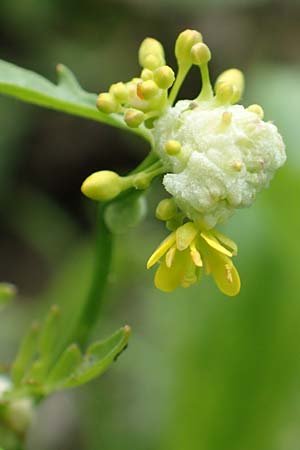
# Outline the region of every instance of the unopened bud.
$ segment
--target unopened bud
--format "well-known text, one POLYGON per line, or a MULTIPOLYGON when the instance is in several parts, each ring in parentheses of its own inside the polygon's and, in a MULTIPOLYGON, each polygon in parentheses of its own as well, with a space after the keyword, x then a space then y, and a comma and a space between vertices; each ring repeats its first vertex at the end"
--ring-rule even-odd
POLYGON ((114 96, 114 97, 119 103, 123 103, 127 102, 128 98, 129 95, 127 86, 123 83, 122 82, 118 82, 118 83, 111 85, 110 90, 109 88, 109 93, 114 96))
POLYGON ((122 178, 116 173, 112 171, 99 171, 92 174, 88 177, 86 179, 81 186, 81 190, 84 195, 94 200, 101 201, 107 201, 112 199, 119 195, 122 190, 122 178))
POLYGON ((219 103, 223 104, 227 104, 231 102, 234 94, 234 89, 232 85, 224 82, 222 83, 218 83, 216 86, 216 97, 219 103))
POLYGON ((153 78, 153 71, 149 69, 144 68, 141 73, 141 78, 143 81, 152 80, 153 78))
POLYGON ((251 105, 247 108, 246 109, 251 112, 252 112, 258 115, 260 119, 263 119, 264 115, 264 112, 262 107, 261 106, 257 104, 252 104, 254 105, 251 105))
POLYGON ((179 65, 187 65, 192 64, 191 54, 191 50, 194 45, 198 43, 202 42, 202 35, 197 31, 188 29, 180 33, 176 41, 175 48, 175 55, 177 59, 179 65))
POLYGON ((236 69, 229 69, 225 71, 217 78, 217 80, 215 86, 216 91, 219 84, 224 83, 232 85, 234 89, 234 94, 231 100, 231 103, 235 103, 240 100, 241 97, 243 93, 244 87, 244 76, 242 72, 240 70, 236 69))
POLYGON ((166 65, 155 70, 153 74, 154 80, 158 87, 162 89, 167 89, 171 87, 174 82, 175 78, 175 76, 174 72, 171 67, 170 67, 166 65))
POLYGON ((151 38, 146 38, 142 43, 139 49, 139 62, 141 66, 148 69, 153 70, 165 64, 164 50, 160 42, 155 39, 151 38))
POLYGON ((211 53, 210 50, 207 45, 201 42, 200 42, 196 44, 191 48, 191 57, 193 64, 197 65, 201 65, 206 64, 210 61, 211 57, 211 53))
POLYGON ((169 198, 163 200, 158 203, 156 210, 156 217, 160 220, 167 221, 173 218, 177 213, 177 206, 173 198, 169 198))
POLYGON ((168 155, 173 156, 177 155, 181 150, 181 145, 179 141, 174 140, 170 140, 166 142, 165 146, 165 150, 168 155))
POLYGON ((102 112, 108 114, 113 113, 118 111, 119 105, 117 101, 114 97, 114 96, 109 93, 102 93, 98 96, 96 104, 98 109, 102 112))
POLYGON ((137 85, 137 96, 143 100, 148 100, 155 96, 158 92, 159 88, 156 83, 152 80, 148 80, 142 82, 137 85))
POLYGON ((127 125, 131 128, 136 128, 143 122, 145 118, 145 114, 141 111, 136 109, 129 109, 125 112, 124 119, 127 125))

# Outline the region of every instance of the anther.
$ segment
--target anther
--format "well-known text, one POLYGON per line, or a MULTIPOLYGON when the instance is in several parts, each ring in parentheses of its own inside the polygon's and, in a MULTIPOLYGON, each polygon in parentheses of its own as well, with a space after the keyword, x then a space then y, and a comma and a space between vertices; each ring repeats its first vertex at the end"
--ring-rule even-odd
POLYGON ((145 114, 143 112, 136 109, 129 109, 125 112, 124 117, 124 119, 127 125, 131 128, 136 128, 143 122, 145 118, 145 114))
POLYGON ((152 80, 148 80, 142 82, 137 85, 137 94, 140 99, 145 100, 143 99, 148 100, 158 94, 159 88, 156 83, 152 80))

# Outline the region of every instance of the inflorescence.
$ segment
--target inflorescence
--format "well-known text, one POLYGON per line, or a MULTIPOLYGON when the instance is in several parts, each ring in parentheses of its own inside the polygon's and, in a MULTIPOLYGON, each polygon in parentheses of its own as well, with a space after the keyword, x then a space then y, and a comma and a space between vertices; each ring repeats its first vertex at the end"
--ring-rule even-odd
POLYGON ((112 84, 108 92, 98 95, 97 106, 102 113, 120 115, 129 128, 138 128, 146 133, 151 143, 153 157, 148 166, 125 177, 110 171, 95 172, 85 180, 82 186, 83 193, 94 200, 109 201, 117 197, 122 192, 131 188, 146 189, 155 177, 164 174, 163 185, 171 197, 161 200, 156 211, 157 218, 164 221, 171 232, 149 259, 147 267, 160 263, 155 276, 155 286, 164 291, 171 291, 180 286, 187 287, 197 282, 204 271, 212 275, 219 289, 225 294, 231 296, 237 295, 240 289, 240 278, 231 258, 238 253, 236 244, 214 228, 228 219, 236 209, 250 206, 254 201, 258 192, 268 185, 276 170, 284 164, 286 157, 284 144, 275 124, 263 121, 264 112, 261 106, 255 104, 246 108, 238 104, 244 89, 244 76, 238 69, 228 69, 218 77, 213 90, 208 69, 211 53, 198 30, 185 30, 177 37, 175 51, 178 68, 176 76, 172 68, 166 65, 164 50, 160 42, 152 38, 145 38, 139 49, 139 62, 142 68, 140 75, 128 82, 112 84), (200 93, 195 99, 175 102, 180 88, 186 76, 193 65, 199 66, 202 82, 200 93))

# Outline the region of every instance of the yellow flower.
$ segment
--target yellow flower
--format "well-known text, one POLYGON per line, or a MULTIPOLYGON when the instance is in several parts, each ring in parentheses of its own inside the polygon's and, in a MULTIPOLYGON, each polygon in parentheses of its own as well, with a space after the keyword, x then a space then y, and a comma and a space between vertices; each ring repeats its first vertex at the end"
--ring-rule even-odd
POLYGON ((147 263, 148 270, 159 261, 160 264, 156 272, 154 281, 157 288, 166 292, 170 292, 180 286, 184 287, 188 287, 200 280, 204 268, 207 275, 211 273, 220 291, 229 296, 234 296, 238 294, 240 290, 240 280, 238 272, 232 262, 231 257, 237 254, 237 246, 233 241, 216 230, 212 229, 208 231, 201 230, 200 226, 192 222, 187 222, 174 231, 162 242, 149 259, 147 263))

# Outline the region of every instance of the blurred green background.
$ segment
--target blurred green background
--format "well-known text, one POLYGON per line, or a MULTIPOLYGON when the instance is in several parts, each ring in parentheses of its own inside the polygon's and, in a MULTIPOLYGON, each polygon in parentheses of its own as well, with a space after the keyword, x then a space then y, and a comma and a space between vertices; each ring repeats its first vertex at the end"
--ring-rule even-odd
MULTIPOLYGON (((277 123, 287 145, 288 161, 276 176, 269 190, 261 194, 252 209, 239 211, 223 229, 240 245, 236 262, 242 278, 242 292, 237 298, 227 298, 218 292, 211 279, 205 279, 199 286, 164 295, 153 288, 152 274, 145 270, 145 260, 167 231, 152 218, 156 202, 164 193, 157 182, 148 194, 149 212, 147 219, 139 228, 116 239, 114 261, 107 298, 95 337, 104 336, 128 322, 134 331, 128 350, 102 378, 76 391, 54 396, 42 405, 31 429, 28 446, 30 450, 211 450, 300 450, 300 147, 300 5, 298 0, 151 0, 106 0, 2 0, 0 4, 0 57, 39 72, 54 80, 54 66, 61 61, 72 69, 86 89, 95 92, 103 91, 113 82, 130 78, 137 73, 137 48, 142 39, 150 34, 164 43, 169 63, 174 66, 173 46, 178 33, 186 28, 195 28, 202 32, 213 53, 211 68, 213 79, 222 70, 234 66, 244 70, 247 84, 243 104, 261 103, 268 119, 277 123)), ((137 138, 96 123, 46 110, 0 97, 0 212, 1 280, 15 282, 21 291, 18 300, 1 314, 1 362, 8 362, 14 355, 20 337, 33 318, 41 316, 52 302, 63 304, 67 325, 72 326, 88 286, 92 266, 95 205, 81 196, 79 188, 83 179, 93 171, 107 168, 124 173, 134 167, 147 154, 147 145, 137 138)), ((190 75, 180 96, 192 98, 200 87, 196 70, 190 75)))

